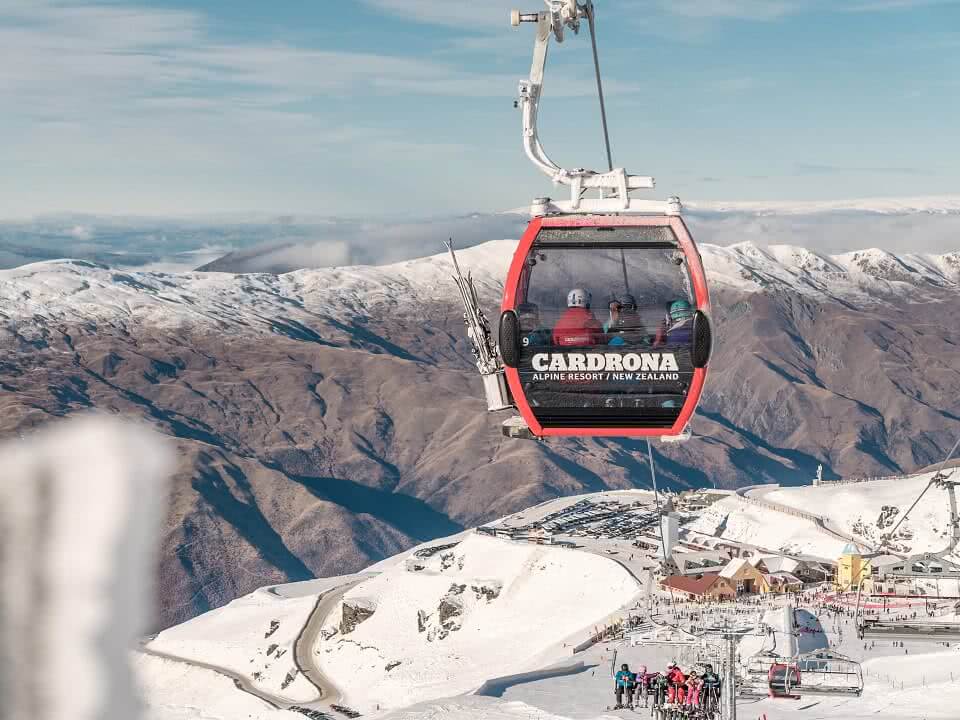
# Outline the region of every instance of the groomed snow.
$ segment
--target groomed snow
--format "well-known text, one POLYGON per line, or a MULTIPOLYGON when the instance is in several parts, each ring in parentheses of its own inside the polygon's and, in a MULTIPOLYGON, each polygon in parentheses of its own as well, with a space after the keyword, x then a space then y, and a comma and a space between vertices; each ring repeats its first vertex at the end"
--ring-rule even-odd
POLYGON ((425 568, 414 572, 399 564, 349 591, 343 601, 377 608, 372 616, 345 637, 339 634, 319 644, 318 656, 322 669, 345 694, 348 704, 369 713, 372 708, 403 707, 422 700, 466 693, 480 686, 488 678, 536 668, 560 658, 569 658, 571 651, 563 642, 630 601, 640 589, 631 576, 615 562, 590 553, 506 541, 472 534, 454 549, 419 562, 425 568), (458 606, 460 614, 452 619, 460 627, 445 632, 440 613, 458 606), (499 593, 488 600, 483 588, 499 593), (385 667, 399 662, 387 672, 385 667))
POLYGON ((146 709, 145 718, 149 720, 277 720, 291 717, 288 713, 277 710, 249 694, 238 691, 230 679, 212 671, 173 661, 136 653, 132 661, 134 671, 140 682, 142 700, 146 709))
POLYGON ((163 632, 147 645, 148 649, 226 669, 248 679, 253 686, 268 693, 282 696, 294 702, 306 702, 317 698, 318 693, 315 687, 299 673, 294 660, 294 644, 317 602, 316 594, 287 598, 260 590, 163 632))
MULTIPOLYGON (((494 698, 471 696, 467 696, 423 703, 407 709, 390 713, 383 720, 569 720, 566 716, 558 715, 547 712, 533 705, 519 701, 505 701, 494 698)), ((610 714, 598 714, 596 720, 612 720, 617 716, 610 714)))
MULTIPOLYGON (((830 521, 831 525, 865 540, 871 545, 878 544, 882 534, 890 529, 891 525, 880 528, 877 523, 884 507, 893 507, 899 510, 892 518, 893 524, 904 514, 928 484, 934 472, 909 477, 816 487, 779 488, 763 495, 764 499, 820 515, 830 521)), ((949 504, 946 489, 931 488, 899 528, 912 534, 912 539, 897 540, 897 544, 909 552, 940 551, 948 545, 949 504)))
MULTIPOLYGON (((635 608, 644 591, 621 566, 600 554, 509 541, 468 532, 436 540, 377 564, 377 571, 340 596, 329 595, 331 608, 312 655, 324 675, 343 696, 343 703, 376 720, 513 720, 517 718, 600 720, 623 715, 603 711, 611 699, 610 663, 617 648, 617 661, 661 667, 671 659, 690 664, 697 650, 670 647, 601 643, 574 655, 571 646, 624 607, 635 608), (353 627, 341 626, 344 605, 374 612, 353 627), (516 674, 521 677, 499 680, 489 698, 469 695, 487 680, 516 674)), ((750 624, 761 618, 776 630, 777 650, 789 654, 829 645, 852 658, 864 658, 866 688, 862 699, 809 697, 799 702, 743 699, 738 704, 741 717, 807 717, 825 720, 864 720, 871 717, 938 720, 953 718, 960 698, 960 650, 915 642, 902 649, 886 642, 867 649, 856 637, 850 617, 815 616, 809 606, 797 611, 800 624, 813 629, 794 638, 787 632, 790 616, 779 601, 743 607, 737 618, 750 624)), ((288 648, 319 593, 361 578, 355 576, 265 588, 233 604, 161 634, 158 645, 246 675, 256 665, 272 620, 280 622, 269 641, 288 648)), ((225 676, 182 663, 137 656, 136 669, 143 682, 151 720, 273 720, 281 713, 239 689, 225 676)), ((729 495, 702 512, 695 524, 708 533, 720 529, 751 544, 835 558, 847 543, 807 520, 729 495)), ((830 521, 855 530, 858 511, 868 517, 887 503, 908 507, 930 476, 813 488, 758 488, 749 496, 825 514, 830 521)), ((742 641, 741 658, 770 645, 767 635, 742 641)), ((673 612, 674 621, 683 622, 683 610, 660 607, 658 613, 673 612)), ((522 512, 530 518, 550 509, 548 504, 522 512)), ((940 510, 923 518, 938 523, 946 517, 940 510)), ((278 691, 282 704, 296 699, 287 690, 278 691)), ((938 538, 916 532, 917 543, 938 538)), ((917 545, 916 551, 938 549, 917 545)))
POLYGON ((808 520, 752 505, 735 496, 731 496, 718 501, 700 513, 698 518, 687 527, 690 531, 719 537, 756 546, 767 550, 810 555, 826 559, 838 558, 847 541, 826 533, 808 520))

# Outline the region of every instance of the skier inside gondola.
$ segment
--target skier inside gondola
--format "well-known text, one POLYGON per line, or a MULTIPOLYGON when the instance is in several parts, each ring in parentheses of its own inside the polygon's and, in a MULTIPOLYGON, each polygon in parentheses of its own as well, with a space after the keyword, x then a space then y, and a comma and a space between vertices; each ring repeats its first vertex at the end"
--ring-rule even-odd
POLYGON ((623 293, 619 295, 611 295, 608 305, 609 314, 608 321, 602 326, 605 333, 611 332, 618 324, 623 311, 636 310, 636 302, 634 296, 628 293, 623 293))
POLYGON ((526 347, 536 347, 550 345, 552 341, 552 332, 547 328, 542 326, 539 308, 535 303, 527 302, 520 304, 517 309, 519 319, 522 327, 531 329, 523 337, 522 344, 526 347))
POLYGON ((668 303, 667 312, 658 330, 654 343, 655 348, 666 344, 692 344, 692 330, 693 310, 688 300, 681 298, 668 303))
POLYGON ((603 328, 595 316, 591 308, 592 294, 579 286, 570 290, 567 296, 567 308, 554 327, 553 336, 553 343, 558 346, 579 347, 593 346, 601 343, 603 336, 603 328))
POLYGON ((638 310, 636 302, 631 294, 623 293, 610 303, 610 321, 605 325, 604 330, 607 334, 608 344, 612 346, 622 346, 627 345, 635 347, 650 346, 650 339, 638 310))

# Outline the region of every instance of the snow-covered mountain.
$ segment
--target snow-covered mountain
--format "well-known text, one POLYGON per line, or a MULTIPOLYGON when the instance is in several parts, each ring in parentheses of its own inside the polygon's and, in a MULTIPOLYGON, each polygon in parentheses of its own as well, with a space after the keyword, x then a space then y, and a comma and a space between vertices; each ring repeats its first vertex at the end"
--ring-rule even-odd
MULTIPOLYGON (((308 322, 320 316, 351 323, 385 313, 415 314, 419 306, 456 300, 449 279, 453 268, 446 254, 390 265, 302 270, 281 275, 259 274, 127 272, 79 260, 46 261, 0 272, 0 309, 8 326, 21 324, 28 333, 62 322, 100 322, 141 327, 149 331, 171 328, 195 328, 229 334, 274 333, 283 321, 308 322)), ((832 256, 793 246, 762 247, 747 242, 725 247, 702 245, 701 250, 710 281, 716 287, 754 293, 775 286, 781 292, 796 292, 826 300, 838 295, 885 302, 917 298, 919 293, 957 287, 960 282, 960 251, 941 255, 895 255, 877 248, 832 256)), ((482 294, 491 301, 498 297, 516 243, 507 240, 490 242, 460 251, 461 263, 473 273, 482 294)))
MULTIPOLYGON (((656 560, 614 527, 598 539, 577 535, 578 549, 546 546, 466 532, 420 546, 371 566, 365 574, 268 587, 158 635, 136 660, 151 720, 245 717, 270 720, 296 708, 338 716, 354 710, 366 717, 412 720, 535 717, 590 719, 618 716, 602 714, 610 696, 610 662, 662 669, 671 658, 689 664, 694 656, 681 647, 588 642, 598 627, 635 615, 645 624, 672 622, 668 608, 652 604, 651 597, 668 598, 647 576, 656 560)), ((685 511, 683 536, 703 545, 705 538, 738 543, 763 555, 792 547, 807 554, 835 560, 848 541, 836 536, 840 532, 867 543, 874 540, 862 518, 853 519, 856 507, 871 517, 879 502, 904 513, 930 480, 929 473, 899 480, 792 489, 761 494, 763 498, 813 513, 822 524, 731 494, 712 493, 713 504, 702 510, 685 511), (730 522, 714 523, 717 513, 730 515, 730 522), (783 533, 786 519, 792 522, 789 537, 783 533)), ((950 673, 960 673, 960 655, 933 643, 908 643, 909 654, 890 659, 890 648, 862 646, 844 622, 816 616, 813 603, 800 600, 800 614, 823 629, 793 644, 828 646, 864 662, 865 686, 862 698, 816 698, 819 717, 831 720, 867 718, 879 713, 900 719, 951 717, 944 707, 960 699, 950 673), (886 675, 894 668, 898 681, 894 692, 886 675)), ((524 510, 491 525, 522 524, 570 507, 576 500, 638 513, 653 511, 652 492, 594 494, 550 502, 524 510)), ((912 520, 914 552, 938 551, 949 519, 943 505, 927 498, 912 520)), ((742 605, 735 617, 779 627, 784 601, 768 597, 763 605, 742 605)), ((780 718, 781 706, 768 700, 747 702, 740 710, 780 718)), ((763 638, 745 637, 740 646, 741 663, 766 646, 763 638)))
MULTIPOLYGON (((49 261, 0 272, 0 431, 11 436, 55 417, 91 408, 145 417, 174 440, 180 460, 161 567, 163 627, 222 604, 262 584, 349 573, 413 545, 554 497, 596 490, 644 486, 649 478, 644 445, 631 441, 506 442, 499 434, 499 416, 487 415, 467 344, 448 258, 440 255, 386 266, 303 270, 283 275, 258 274, 126 272, 80 261, 49 261)), ((792 247, 744 245, 701 248, 713 287, 718 342, 705 397, 692 427, 697 438, 684 446, 656 446, 659 476, 668 486, 732 486, 761 482, 804 483, 822 462, 828 476, 907 472, 939 460, 960 428, 960 326, 944 320, 960 314, 956 254, 893 256, 875 250, 832 257, 792 247)), ((494 313, 514 243, 496 240, 460 252, 461 265, 473 272, 488 310, 494 313)))
POLYGON ((888 215, 930 214, 943 215, 960 214, 960 195, 941 195, 936 196, 902 197, 885 197, 850 199, 826 201, 820 200, 802 201, 696 201, 683 203, 690 212, 749 212, 763 214, 800 215, 852 212, 888 215))

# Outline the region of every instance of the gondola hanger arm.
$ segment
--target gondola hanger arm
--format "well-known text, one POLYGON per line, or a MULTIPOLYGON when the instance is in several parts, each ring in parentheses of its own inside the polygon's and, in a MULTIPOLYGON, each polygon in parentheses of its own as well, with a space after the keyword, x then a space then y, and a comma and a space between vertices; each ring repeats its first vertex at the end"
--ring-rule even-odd
POLYGON ((555 183, 569 186, 571 190, 569 203, 556 203, 553 208, 563 212, 582 212, 587 209, 582 204, 584 191, 592 190, 599 191, 601 204, 591 203, 590 211, 665 211, 666 204, 660 203, 654 210, 648 202, 632 208, 630 191, 655 188, 655 180, 649 176, 630 175, 624 168, 614 168, 601 172, 580 168, 567 169, 560 166, 547 155, 540 141, 538 127, 538 117, 549 45, 551 35, 559 42, 563 41, 565 28, 578 35, 581 20, 587 20, 593 32, 593 5, 591 0, 581 4, 574 0, 544 0, 548 9, 535 13, 524 13, 514 10, 511 15, 511 25, 518 26, 523 23, 533 23, 537 25, 532 63, 529 78, 520 82, 517 105, 521 110, 524 149, 531 162, 555 183))

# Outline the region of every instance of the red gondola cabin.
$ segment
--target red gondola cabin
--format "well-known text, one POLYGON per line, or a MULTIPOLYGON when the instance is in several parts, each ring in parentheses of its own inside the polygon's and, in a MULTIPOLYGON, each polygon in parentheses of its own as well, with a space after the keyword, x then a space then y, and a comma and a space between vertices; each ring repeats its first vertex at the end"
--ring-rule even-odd
POLYGON ((675 436, 683 432, 700 399, 711 349, 708 290, 700 255, 681 217, 669 215, 642 216, 569 215, 532 219, 515 252, 505 287, 499 337, 510 393, 524 421, 536 436, 675 436))

